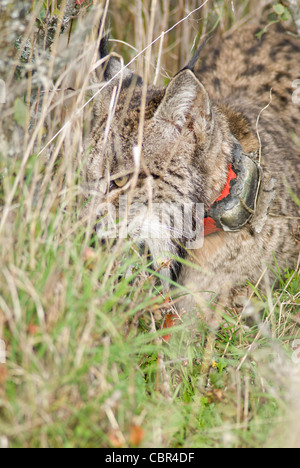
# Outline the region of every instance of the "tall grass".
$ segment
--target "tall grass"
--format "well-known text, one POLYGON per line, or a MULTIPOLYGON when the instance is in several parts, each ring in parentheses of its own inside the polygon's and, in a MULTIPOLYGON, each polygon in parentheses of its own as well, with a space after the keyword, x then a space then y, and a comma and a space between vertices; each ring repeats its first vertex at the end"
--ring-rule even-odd
POLYGON ((245 300, 243 316, 248 318, 247 326, 235 309, 229 310, 216 337, 203 325, 185 317, 167 332, 173 336, 169 341, 163 340, 163 313, 171 307, 147 258, 141 255, 129 239, 117 244, 103 243, 94 235, 93 222, 85 218, 85 200, 82 189, 84 173, 81 156, 85 136, 89 133, 91 108, 96 98, 86 105, 95 91, 80 59, 81 55, 92 57, 95 46, 94 26, 97 30, 101 16, 105 14, 111 25, 111 43, 127 62, 175 24, 180 23, 133 62, 133 68, 150 81, 162 85, 185 64, 202 37, 214 30, 216 34, 237 28, 250 18, 259 19, 267 2, 211 0, 184 21, 180 21, 201 4, 195 0, 174 2, 170 0, 125 2, 121 0, 85 2, 75 7, 74 1, 7 2, 1 13, 1 44, 3 59, 0 64, 1 77, 6 83, 6 104, 1 105, 0 174, 0 363, 0 447, 245 447, 300 446, 298 391, 300 368, 294 348, 299 338, 300 280, 298 270, 279 273, 280 290, 269 284, 267 271, 259 284, 249 287, 250 298, 245 300))

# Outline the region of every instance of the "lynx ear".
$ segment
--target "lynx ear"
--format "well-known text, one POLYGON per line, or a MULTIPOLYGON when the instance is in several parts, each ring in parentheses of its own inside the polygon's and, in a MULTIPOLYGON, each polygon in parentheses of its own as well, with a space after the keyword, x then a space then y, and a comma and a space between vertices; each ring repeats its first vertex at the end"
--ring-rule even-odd
POLYGON ((178 129, 182 129, 188 121, 190 119, 203 119, 211 120, 211 106, 209 97, 204 87, 191 70, 185 69, 178 74, 177 74, 169 84, 162 102, 156 112, 155 117, 168 122, 178 129))
POLYGON ((128 67, 125 68, 121 59, 118 55, 113 53, 109 54, 107 45, 108 43, 108 36, 106 36, 100 41, 99 56, 103 65, 98 67, 97 68, 93 76, 93 83, 97 90, 101 89, 101 93, 99 95, 94 107, 94 113, 99 116, 108 112, 112 96, 112 92, 115 86, 119 87, 121 86, 123 90, 130 88, 133 90, 135 86, 142 84, 142 80, 139 76, 134 74, 128 67), (103 86, 103 81, 107 82, 107 86, 103 86))
MULTIPOLYGON (((117 84, 113 81, 119 82, 121 73, 122 65, 122 61, 115 55, 111 54, 111 55, 105 63, 103 67, 103 75, 105 81, 110 81, 116 76, 115 80, 112 81, 113 84, 117 84)), ((123 68, 122 73, 122 82, 124 87, 129 87, 132 81, 134 80, 136 84, 141 84, 142 81, 140 77, 136 76, 129 68, 123 68)), ((106 36, 100 41, 99 54, 100 58, 102 59, 108 56, 108 36, 106 36)))

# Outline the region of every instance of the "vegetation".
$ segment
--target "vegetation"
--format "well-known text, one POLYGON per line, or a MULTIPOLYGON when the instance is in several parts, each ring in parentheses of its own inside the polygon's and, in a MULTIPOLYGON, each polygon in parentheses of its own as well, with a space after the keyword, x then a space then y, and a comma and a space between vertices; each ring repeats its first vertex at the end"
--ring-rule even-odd
POLYGON ((277 286, 270 284, 267 268, 259 284, 249 286, 249 299, 245 298, 242 316, 236 309, 228 310, 217 336, 202 324, 185 316, 166 332, 163 328, 164 313, 173 306, 163 294, 159 281, 159 271, 153 273, 150 261, 139 253, 131 240, 103 243, 95 236, 92 223, 84 219, 85 200, 82 191, 83 176, 80 156, 84 137, 89 132, 89 118, 94 100, 87 104, 94 91, 86 74, 74 73, 74 64, 79 57, 90 52, 99 21, 103 14, 111 20, 111 37, 123 42, 114 44, 127 62, 148 47, 131 65, 138 73, 162 85, 186 63, 202 37, 213 31, 217 34, 242 25, 250 17, 262 20, 266 26, 275 21, 291 21, 284 3, 242 0, 210 0, 202 3, 194 0, 174 2, 170 0, 94 1, 45 0, 21 1, 1 0, 0 43, 1 48, 0 77, 6 87, 5 104, 1 104, 0 179, 0 447, 255 447, 300 446, 299 404, 300 362, 297 351, 299 337, 300 287, 299 263, 293 271, 278 272, 277 286), (149 47, 150 43, 180 21, 180 23, 149 47))

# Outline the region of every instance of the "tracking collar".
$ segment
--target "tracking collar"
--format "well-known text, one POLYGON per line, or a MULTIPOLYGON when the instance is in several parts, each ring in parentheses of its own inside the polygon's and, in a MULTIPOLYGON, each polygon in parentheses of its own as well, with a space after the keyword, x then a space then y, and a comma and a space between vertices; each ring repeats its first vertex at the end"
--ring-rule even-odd
POLYGON ((206 236, 222 230, 232 232, 236 232, 240 230, 250 222, 255 213, 258 197, 263 175, 260 164, 254 159, 255 155, 245 154, 239 142, 235 138, 232 156, 232 163, 229 164, 228 175, 226 184, 221 194, 214 204, 209 208, 205 215, 204 222, 204 235, 206 236))

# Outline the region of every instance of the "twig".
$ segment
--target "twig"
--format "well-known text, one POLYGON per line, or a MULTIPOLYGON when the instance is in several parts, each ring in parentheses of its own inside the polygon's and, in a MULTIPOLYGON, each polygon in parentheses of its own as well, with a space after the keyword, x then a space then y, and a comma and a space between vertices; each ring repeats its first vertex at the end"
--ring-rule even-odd
POLYGON ((260 136, 259 130, 258 128, 260 119, 263 112, 269 108, 272 102, 272 87, 270 90, 270 100, 268 104, 261 110, 258 116, 256 123, 256 129, 257 137, 259 141, 259 165, 261 165, 262 159, 262 142, 260 136))

